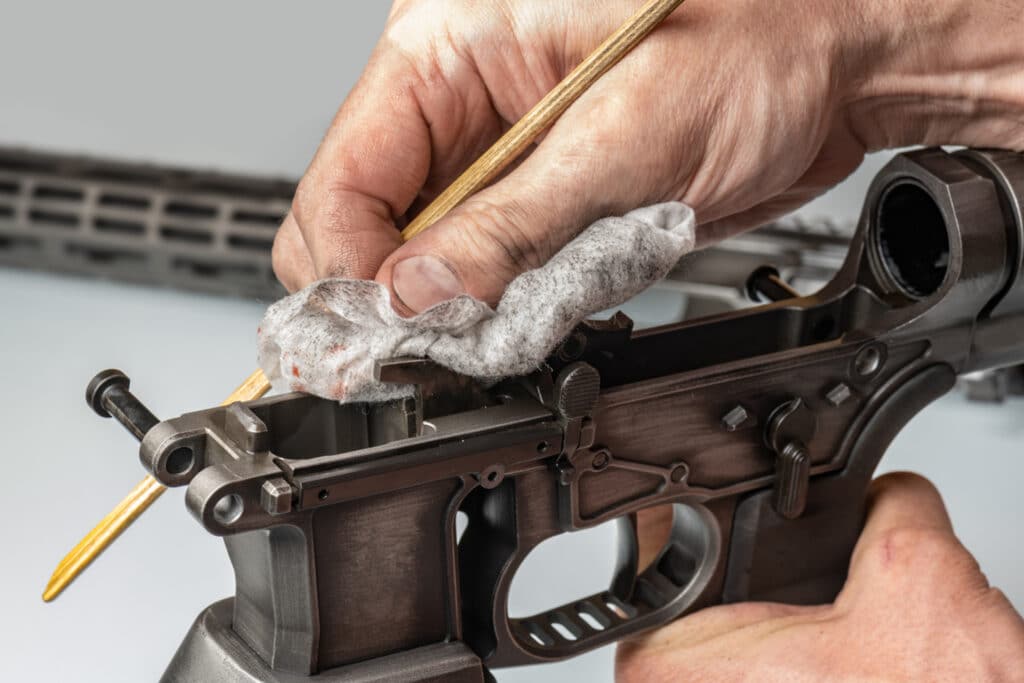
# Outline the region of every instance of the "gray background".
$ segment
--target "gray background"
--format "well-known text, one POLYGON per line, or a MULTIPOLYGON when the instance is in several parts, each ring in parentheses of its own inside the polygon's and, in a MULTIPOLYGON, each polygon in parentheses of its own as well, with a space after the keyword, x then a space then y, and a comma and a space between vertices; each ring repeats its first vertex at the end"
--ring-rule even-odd
MULTIPOLYGON (((253 332, 266 302, 252 302, 0 269, 0 378, 1 460, 8 470, 0 528, 4 545, 0 587, 0 681, 139 681, 156 679, 199 609, 233 591, 229 566, 220 542, 202 532, 183 508, 181 491, 171 491, 57 602, 45 606, 38 597, 57 560, 142 477, 132 441, 120 428, 89 413, 81 396, 86 381, 101 367, 120 366, 134 378, 133 387, 158 415, 168 416, 216 403, 253 368, 253 332)), ((0 53, 0 142, 228 170, 300 175, 331 116, 357 76, 387 15, 386 2, 180 2, 154 7, 112 0, 84 3, 3 2, 4 30, 0 53)), ((999 406, 970 405, 953 394, 928 409, 901 434, 884 462, 884 469, 913 469, 931 476, 945 495, 957 530, 993 582, 1024 608, 1018 502, 1024 467, 1019 448, 1024 431, 1019 401, 999 406)), ((566 601, 569 582, 584 580, 578 595, 606 586, 613 558, 611 532, 601 529, 571 536, 532 555, 514 585, 513 611, 522 614, 566 601)), ((611 652, 607 649, 560 665, 500 672, 501 681, 611 681, 611 652)), ((811 208, 812 212, 854 217, 868 179, 885 159, 874 156, 856 177, 811 208)), ((651 318, 657 312, 634 310, 638 317, 651 318)))

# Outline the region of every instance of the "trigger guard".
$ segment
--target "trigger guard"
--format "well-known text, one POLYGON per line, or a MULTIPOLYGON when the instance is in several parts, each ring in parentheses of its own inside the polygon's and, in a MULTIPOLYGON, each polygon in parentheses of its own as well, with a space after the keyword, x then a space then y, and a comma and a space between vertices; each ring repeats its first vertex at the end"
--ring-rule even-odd
MULTIPOLYGON (((615 518, 618 541, 617 563, 611 584, 607 590, 523 618, 509 618, 506 591, 496 623, 502 623, 512 642, 501 645, 484 660, 489 667, 562 659, 579 654, 649 629, 665 625, 687 612, 714 602, 709 596, 717 596, 724 563, 723 551, 728 539, 724 538, 723 515, 704 504, 674 502, 670 538, 650 566, 638 573, 639 551, 636 512, 615 518)), ((731 518, 731 506, 726 512, 725 519, 731 518)))
POLYGON ((616 521, 617 552, 615 568, 609 590, 611 594, 620 600, 628 600, 633 593, 637 577, 639 557, 639 543, 636 513, 632 513, 619 517, 616 521))

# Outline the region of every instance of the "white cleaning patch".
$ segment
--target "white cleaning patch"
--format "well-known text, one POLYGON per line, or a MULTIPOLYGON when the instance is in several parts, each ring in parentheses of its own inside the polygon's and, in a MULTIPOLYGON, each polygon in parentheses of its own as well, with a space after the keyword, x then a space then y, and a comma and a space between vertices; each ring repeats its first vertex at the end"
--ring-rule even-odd
POLYGON ((510 283, 496 310, 466 295, 439 304, 411 318, 403 318, 392 309, 388 289, 373 281, 324 279, 270 306, 258 330, 258 362, 277 390, 295 390, 343 401, 381 400, 409 394, 410 387, 375 382, 374 361, 403 357, 425 357, 464 375, 492 379, 527 373, 537 368, 564 337, 586 316, 624 302, 665 276, 682 256, 694 248, 695 219, 692 209, 675 201, 639 209, 624 216, 603 219, 588 227, 543 266, 522 274, 510 283))

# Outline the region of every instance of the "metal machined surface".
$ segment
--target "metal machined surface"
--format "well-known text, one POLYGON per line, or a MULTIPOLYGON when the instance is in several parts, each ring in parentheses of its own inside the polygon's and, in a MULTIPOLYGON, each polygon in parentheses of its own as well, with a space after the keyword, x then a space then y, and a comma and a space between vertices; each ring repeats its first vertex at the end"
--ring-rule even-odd
MULTIPOLYGON (((750 599, 810 603, 830 600, 839 588, 862 522, 866 488, 885 448, 914 413, 953 387, 957 377, 1024 361, 1023 319, 1009 306, 1023 286, 1019 267, 1024 226, 1006 207, 1019 199, 992 169, 1010 177, 1024 166, 1021 156, 977 151, 963 157, 926 149, 898 157, 876 177, 843 268, 819 293, 633 333, 626 317, 584 326, 537 373, 481 389, 471 405, 451 401, 444 389, 420 390, 414 399, 374 405, 344 405, 297 394, 190 413, 154 426, 142 439, 142 462, 164 485, 187 486, 187 506, 208 532, 225 538, 238 582, 229 638, 205 616, 194 626, 167 673, 167 680, 203 680, 212 651, 261 663, 276 676, 317 674, 328 679, 354 666, 379 677, 410 675, 409 660, 443 643, 465 643, 457 666, 466 672, 564 659, 709 605, 750 599), (531 550, 549 538, 614 519, 622 532, 618 568, 607 590, 525 617, 509 617, 508 596, 513 576, 531 550), (669 541, 649 567, 637 566, 633 513, 660 503, 674 506, 674 523, 669 541), (922 226, 906 217, 932 215, 929 259, 921 263, 901 242, 922 226), (470 520, 460 540, 455 532, 458 511, 470 520)), ((404 378, 415 363, 400 361, 404 378)), ((439 667, 452 652, 436 652, 439 667)))

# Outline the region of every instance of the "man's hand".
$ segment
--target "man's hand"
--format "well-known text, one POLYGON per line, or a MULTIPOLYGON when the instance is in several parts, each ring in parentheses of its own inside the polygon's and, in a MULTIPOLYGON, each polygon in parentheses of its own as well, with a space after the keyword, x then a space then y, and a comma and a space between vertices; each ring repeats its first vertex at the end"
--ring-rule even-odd
POLYGON ((744 603, 702 610, 653 633, 620 644, 617 655, 617 680, 621 683, 654 683, 673 681, 731 682, 745 680, 819 683, 823 681, 1024 681, 1024 622, 1000 591, 990 587, 975 561, 955 537, 940 496, 929 482, 915 475, 901 473, 884 476, 873 483, 870 515, 852 558, 847 584, 832 606, 800 607, 769 603, 744 603))
POLYGON ((463 291, 494 304, 511 278, 543 262, 594 219, 673 198, 693 205, 701 222, 700 241, 717 239, 794 209, 851 173, 868 150, 912 143, 968 144, 1024 148, 1021 3, 984 0, 814 1, 690 0, 572 106, 519 166, 403 247, 395 224, 416 213, 639 7, 641 0, 400 0, 394 5, 384 36, 358 84, 345 101, 301 183, 274 247, 274 270, 292 291, 323 277, 375 278, 396 293, 400 311, 418 311, 463 291))

